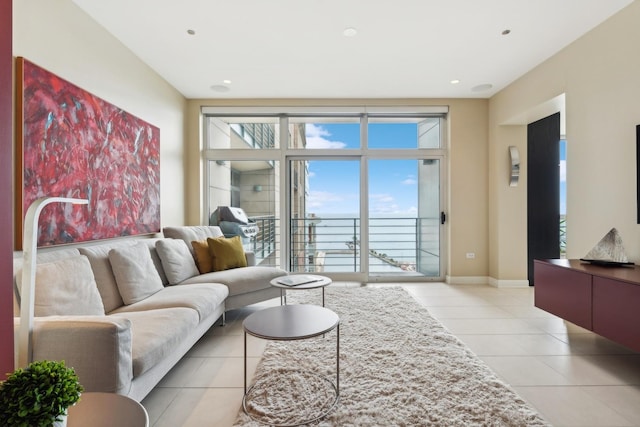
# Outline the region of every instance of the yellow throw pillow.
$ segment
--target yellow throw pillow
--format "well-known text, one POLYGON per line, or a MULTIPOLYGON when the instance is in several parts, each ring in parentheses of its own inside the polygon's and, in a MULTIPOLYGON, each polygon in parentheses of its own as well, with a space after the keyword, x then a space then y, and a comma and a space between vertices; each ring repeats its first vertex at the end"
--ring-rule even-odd
POLYGON ((213 271, 218 271, 242 267, 247 267, 247 263, 241 239, 238 235, 230 238, 221 237, 215 238, 208 238, 207 240, 209 248, 209 252, 212 259, 213 267, 213 271))
POLYGON ((198 269, 201 274, 212 272, 213 270, 212 258, 209 251, 209 246, 208 241, 204 240, 202 241, 192 241, 191 244, 193 248, 196 262, 198 269))

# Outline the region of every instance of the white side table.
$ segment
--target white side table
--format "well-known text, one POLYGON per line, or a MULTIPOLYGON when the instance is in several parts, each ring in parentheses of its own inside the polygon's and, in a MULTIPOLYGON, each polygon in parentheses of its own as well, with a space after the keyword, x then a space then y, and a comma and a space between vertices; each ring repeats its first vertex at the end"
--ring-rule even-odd
POLYGON ((301 275, 314 281, 292 286, 280 283, 278 280, 289 277, 293 277, 296 275, 291 275, 275 278, 270 281, 270 285, 274 287, 280 288, 281 301, 281 305, 286 305, 286 290, 300 290, 309 289, 322 288, 322 306, 325 307, 325 287, 331 284, 332 280, 328 277, 317 275, 304 274, 301 275))
POLYGON ((81 395, 80 401, 75 405, 68 408, 67 427, 142 427, 149 427, 149 419, 146 409, 138 402, 126 396, 113 393, 91 392, 86 392, 81 395))

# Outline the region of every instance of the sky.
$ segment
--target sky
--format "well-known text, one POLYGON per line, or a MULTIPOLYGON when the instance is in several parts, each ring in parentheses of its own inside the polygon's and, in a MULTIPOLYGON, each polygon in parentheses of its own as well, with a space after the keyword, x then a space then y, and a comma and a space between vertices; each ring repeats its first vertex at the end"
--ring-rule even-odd
MULTIPOLYGON (((359 164, 358 160, 330 161, 313 160, 309 162, 309 196, 307 200, 307 211, 316 215, 331 214, 347 214, 352 215, 359 212, 359 164)), ((370 216, 390 215, 415 217, 417 212, 417 160, 372 160, 369 164, 369 204, 370 216)), ((307 147, 311 149, 327 148, 340 149, 359 148, 360 128, 359 122, 346 124, 306 124, 307 147)), ((369 144, 371 148, 391 147, 400 148, 416 148, 416 124, 392 124, 371 124, 369 128, 369 144)))

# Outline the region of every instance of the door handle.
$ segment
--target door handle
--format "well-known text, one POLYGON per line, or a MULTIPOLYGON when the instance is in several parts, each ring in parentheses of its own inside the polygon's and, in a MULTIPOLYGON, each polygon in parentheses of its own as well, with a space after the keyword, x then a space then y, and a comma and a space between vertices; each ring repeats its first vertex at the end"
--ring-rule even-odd
POLYGON ((445 224, 446 220, 446 215, 444 211, 443 210, 440 214, 440 222, 442 225, 445 224))

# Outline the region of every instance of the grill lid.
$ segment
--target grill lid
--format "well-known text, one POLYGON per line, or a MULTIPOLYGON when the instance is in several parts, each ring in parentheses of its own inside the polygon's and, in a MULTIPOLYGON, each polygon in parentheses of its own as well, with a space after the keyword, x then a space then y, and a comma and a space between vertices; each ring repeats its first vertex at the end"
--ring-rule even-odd
POLYGON ((246 225, 250 222, 245 212, 241 208, 235 207, 224 206, 220 206, 211 214, 210 221, 211 225, 218 225, 223 221, 239 223, 240 224, 246 225))

